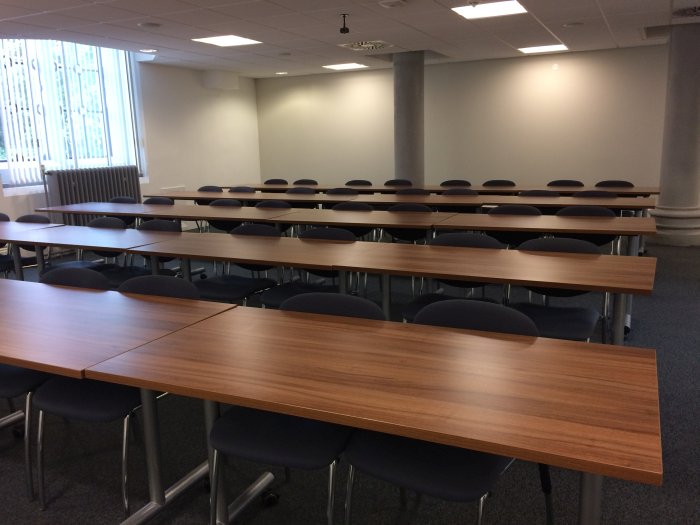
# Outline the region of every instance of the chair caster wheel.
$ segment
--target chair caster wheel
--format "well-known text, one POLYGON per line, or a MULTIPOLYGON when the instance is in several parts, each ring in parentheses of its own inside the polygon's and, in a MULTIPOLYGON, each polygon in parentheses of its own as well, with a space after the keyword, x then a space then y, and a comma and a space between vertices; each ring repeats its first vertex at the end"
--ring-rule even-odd
POLYGON ((264 507, 271 507, 276 505, 279 501, 279 494, 272 492, 266 492, 261 495, 261 502, 264 507))

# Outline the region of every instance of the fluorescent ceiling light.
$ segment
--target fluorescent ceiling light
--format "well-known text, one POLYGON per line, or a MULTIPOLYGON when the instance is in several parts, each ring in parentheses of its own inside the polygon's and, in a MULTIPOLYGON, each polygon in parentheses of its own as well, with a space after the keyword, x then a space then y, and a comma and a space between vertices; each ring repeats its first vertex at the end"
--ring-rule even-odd
POLYGON ((353 63, 345 63, 343 64, 327 65, 322 67, 329 69, 336 70, 347 70, 364 68, 369 67, 363 64, 353 63))
POLYGON ((482 4, 478 3, 471 5, 452 8, 453 11, 467 19, 478 19, 526 13, 526 9, 518 2, 514 0, 502 1, 482 4))
POLYGON ((222 36, 210 37, 206 38, 192 39, 194 41, 210 44, 222 47, 228 47, 246 45, 262 43, 261 42, 233 35, 226 35, 222 36))
POLYGON ((157 53, 158 49, 148 48, 146 49, 140 49, 139 51, 143 53, 148 53, 152 54, 153 53, 157 53))
POLYGON ((562 51, 567 51, 568 47, 562 44, 556 44, 558 45, 534 46, 535 47, 519 48, 518 50, 523 53, 527 54, 540 53, 544 53, 562 51))

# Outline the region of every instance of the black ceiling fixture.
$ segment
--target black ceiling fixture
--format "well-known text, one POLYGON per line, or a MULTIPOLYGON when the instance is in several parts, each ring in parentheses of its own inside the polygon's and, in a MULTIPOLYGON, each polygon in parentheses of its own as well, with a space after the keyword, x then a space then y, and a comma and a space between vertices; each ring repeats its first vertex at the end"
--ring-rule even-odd
POLYGON ((343 24, 339 31, 340 31, 341 34, 345 34, 349 33, 350 30, 349 29, 346 25, 346 17, 349 15, 347 14, 341 14, 341 15, 343 19, 343 24))

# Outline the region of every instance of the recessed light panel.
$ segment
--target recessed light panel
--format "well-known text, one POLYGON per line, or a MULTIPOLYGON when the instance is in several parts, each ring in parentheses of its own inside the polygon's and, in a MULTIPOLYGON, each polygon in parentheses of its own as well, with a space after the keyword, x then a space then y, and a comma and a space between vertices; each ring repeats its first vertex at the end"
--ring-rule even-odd
POLYGON ((261 42, 233 35, 223 35, 225 36, 220 36, 196 39, 191 40, 222 47, 229 47, 246 45, 257 44, 261 43, 261 42))
POLYGON ((514 0, 487 3, 477 3, 474 5, 470 5, 452 8, 453 11, 467 19, 475 19, 495 17, 526 13, 526 9, 518 2, 514 0))
POLYGON ((329 69, 336 70, 346 70, 359 69, 369 67, 363 64, 353 63, 345 63, 343 64, 327 65, 322 67, 329 69))
POLYGON ((529 54, 542 53, 546 53, 564 51, 568 50, 567 46, 560 44, 555 45, 537 46, 532 47, 522 48, 517 49, 522 53, 529 54))

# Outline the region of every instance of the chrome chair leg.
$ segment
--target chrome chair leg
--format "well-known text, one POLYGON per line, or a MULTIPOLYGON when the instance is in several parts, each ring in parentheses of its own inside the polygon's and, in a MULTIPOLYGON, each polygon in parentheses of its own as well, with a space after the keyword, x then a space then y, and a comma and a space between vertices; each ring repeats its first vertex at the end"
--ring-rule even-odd
POLYGON ((25 399, 24 422, 24 436, 25 468, 27 495, 30 500, 34 499, 33 484, 33 475, 32 470, 30 434, 31 428, 31 406, 33 394, 32 392, 28 392, 25 399))
POLYGON ((334 505, 335 483, 337 460, 334 460, 329 466, 328 492, 327 509, 327 521, 328 525, 333 525, 334 505))
POLYGON ((353 465, 350 465, 349 468, 347 482, 346 490, 345 509, 345 525, 351 525, 351 515, 352 493, 354 482, 355 469, 353 465))
POLYGON ((122 501, 125 517, 130 516, 130 511, 128 489, 128 457, 129 431, 131 414, 128 414, 123 421, 122 453, 121 461, 122 459, 122 501))
POLYGON ((488 498, 489 494, 487 491, 479 500, 478 510, 477 521, 477 525, 482 525, 484 507, 486 498, 488 498))
POLYGON ((37 437, 37 461, 38 483, 38 492, 40 509, 45 510, 44 472, 43 471, 43 442, 44 420, 44 413, 41 409, 38 414, 37 437))
POLYGON ((219 451, 217 449, 213 449, 211 470, 210 475, 210 514, 209 525, 216 525, 218 499, 219 473, 221 465, 221 460, 219 451))

